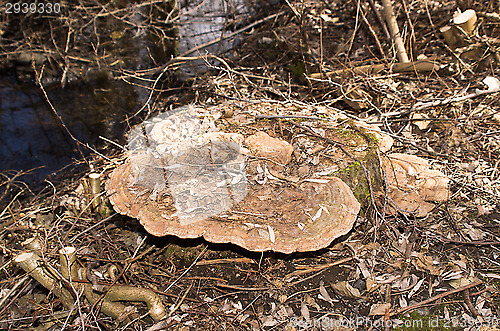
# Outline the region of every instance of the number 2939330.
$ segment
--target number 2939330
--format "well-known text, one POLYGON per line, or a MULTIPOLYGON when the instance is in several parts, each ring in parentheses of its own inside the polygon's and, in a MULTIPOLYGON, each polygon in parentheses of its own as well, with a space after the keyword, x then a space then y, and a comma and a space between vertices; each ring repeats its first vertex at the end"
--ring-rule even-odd
POLYGON ((47 14, 56 13, 56 14, 61 12, 61 7, 60 3, 52 2, 35 2, 31 3, 25 2, 7 2, 4 9, 6 14, 47 14))

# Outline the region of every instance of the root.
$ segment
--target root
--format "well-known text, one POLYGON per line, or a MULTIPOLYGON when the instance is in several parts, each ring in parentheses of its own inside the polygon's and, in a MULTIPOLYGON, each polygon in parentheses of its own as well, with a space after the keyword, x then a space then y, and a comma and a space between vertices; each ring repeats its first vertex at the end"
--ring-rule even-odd
MULTIPOLYGON (((85 268, 78 268, 76 257, 76 249, 73 247, 63 247, 59 252, 62 280, 57 275, 57 273, 53 272, 54 268, 44 263, 39 255, 32 251, 19 254, 14 258, 14 262, 47 289, 51 291, 59 298, 66 309, 73 309, 75 302, 71 291, 83 292, 86 298, 91 305, 98 304, 101 299, 100 308, 103 313, 118 320, 123 320, 128 313, 127 307, 118 301, 145 302, 148 308, 149 313, 153 320, 158 321, 167 315, 167 313, 161 300, 158 295, 151 290, 129 286, 124 286, 116 285, 112 286, 105 291, 105 295, 101 298, 101 294, 94 290, 92 284, 86 280, 85 268)), ((29 243, 36 242, 36 240, 30 240, 29 243)))

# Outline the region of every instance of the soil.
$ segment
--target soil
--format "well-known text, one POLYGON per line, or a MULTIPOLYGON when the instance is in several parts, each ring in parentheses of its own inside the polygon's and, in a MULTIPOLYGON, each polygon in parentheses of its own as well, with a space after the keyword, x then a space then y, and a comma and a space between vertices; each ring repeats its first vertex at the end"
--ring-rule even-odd
MULTIPOLYGON (((189 81, 181 81, 175 72, 179 60, 151 63, 149 68, 130 71, 112 66, 120 55, 111 51, 114 40, 108 23, 104 27, 89 18, 99 12, 125 23, 132 7, 112 2, 109 7, 96 1, 82 1, 78 10, 65 12, 63 23, 53 24, 58 17, 12 16, 2 11, 0 26, 1 66, 17 70, 22 78, 35 77, 38 86, 73 79, 98 79, 77 69, 105 73, 104 77, 133 83, 146 78, 155 83, 149 106, 125 121, 131 126, 162 111, 193 103, 210 106, 226 102, 265 102, 290 105, 321 105, 375 125, 392 135, 396 143, 391 151, 422 156, 451 179, 452 198, 437 205, 424 219, 408 214, 391 215, 376 212, 391 202, 381 193, 374 205, 368 204, 350 232, 319 251, 288 254, 270 252, 254 253, 232 244, 215 244, 199 239, 180 239, 174 236, 156 237, 148 234, 136 219, 114 213, 102 195, 100 205, 92 202, 88 173, 99 172, 104 180, 124 158, 123 150, 111 141, 82 162, 88 165, 87 172, 59 172, 40 190, 33 190, 19 179, 19 173, 7 172, 0 174, 0 266, 0 329, 75 330, 145 330, 383 330, 384 322, 402 330, 469 329, 483 323, 483 330, 494 330, 499 321, 500 171, 500 100, 498 92, 475 93, 489 88, 481 82, 486 77, 499 77, 499 1, 394 2, 394 8, 410 59, 426 57, 439 62, 439 70, 430 72, 394 73, 389 66, 397 60, 391 42, 368 2, 342 1, 256 2, 252 16, 231 25, 240 28, 262 19, 261 23, 239 33, 240 43, 230 51, 216 56, 205 71, 189 81), (55 291, 44 287, 13 262, 13 258, 29 249, 22 242, 35 236, 41 243, 36 251, 44 265, 60 270, 58 250, 69 245, 77 248, 77 264, 88 276, 82 282, 98 291, 111 285, 126 285, 153 290, 168 312, 161 321, 153 321, 144 302, 121 302, 128 307, 125 315, 115 319, 103 313, 99 303, 93 304, 82 298, 69 314, 55 291), (447 24, 457 9, 474 9, 478 15, 477 32, 464 40, 465 46, 452 49, 443 40, 437 29, 447 24), (311 79, 312 74, 382 63, 389 69, 370 75, 350 74, 311 79), (19 56, 33 50, 45 56, 24 66, 19 56), (69 25, 75 31, 68 47, 57 42, 69 25), (86 50, 98 40, 105 44, 91 57, 86 50), (52 45, 44 43, 51 31, 56 32, 52 45), (40 77, 44 64, 52 70, 40 77), (460 99, 469 92, 477 95, 460 99)), ((167 9, 152 0, 145 24, 158 34, 157 47, 169 39, 157 15, 167 9)), ((288 140, 302 130, 278 120, 259 122, 268 132, 288 140)), ((374 7, 383 18, 382 5, 375 3, 374 7)), ((59 280, 55 270, 49 275, 59 280)))

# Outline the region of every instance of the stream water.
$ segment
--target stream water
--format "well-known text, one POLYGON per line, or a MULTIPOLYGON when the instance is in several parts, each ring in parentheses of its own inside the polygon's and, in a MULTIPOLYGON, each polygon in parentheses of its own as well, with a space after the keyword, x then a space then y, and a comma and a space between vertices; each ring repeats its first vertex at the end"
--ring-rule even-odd
POLYGON ((111 139, 119 139, 125 130, 124 116, 134 110, 139 100, 139 95, 130 85, 113 82, 97 84, 75 83, 63 88, 46 88, 47 94, 56 112, 49 105, 39 87, 19 83, 14 75, 0 76, 0 170, 30 171, 30 175, 22 177, 26 181, 38 181, 76 160, 89 155, 89 149, 77 143, 71 136, 86 144, 96 147, 104 143, 98 136, 105 136, 111 139), (62 126, 58 114, 64 123, 67 129, 62 126))
MULTIPOLYGON (((50 107, 40 88, 35 85, 18 81, 14 69, 10 72, 0 73, 0 172, 9 170, 18 171, 30 171, 31 175, 21 178, 26 181, 41 182, 48 175, 90 154, 89 149, 73 141, 71 135, 85 144, 95 147, 104 143, 100 136, 120 141, 127 128, 124 119, 137 111, 148 98, 149 93, 147 89, 118 81, 93 79, 86 81, 77 78, 63 88, 58 84, 46 85, 47 97, 53 105, 54 109, 50 107)), ((188 0, 181 4, 181 17, 178 23, 179 43, 178 50, 180 54, 231 32, 226 23, 248 13, 243 0, 220 1, 216 0, 188 0)), ((126 66, 131 70, 152 67, 152 63, 148 52, 155 50, 155 43, 147 32, 138 28, 133 38, 116 41, 116 49, 123 58, 126 66)), ((215 54, 219 54, 231 48, 235 38, 216 43, 204 49, 187 55, 195 56, 207 51, 215 54)), ((197 62, 191 62, 181 68, 179 77, 191 77, 203 69, 204 60, 197 62)), ((130 17, 136 26, 142 26, 147 13, 143 13, 144 9, 134 7, 136 13, 130 17)), ((101 25, 108 34, 121 29, 111 18, 103 19, 101 25)), ((170 54, 163 54, 163 60, 155 53, 155 60, 161 62, 169 58, 170 54)), ((121 0, 134 5, 133 0, 121 0)))

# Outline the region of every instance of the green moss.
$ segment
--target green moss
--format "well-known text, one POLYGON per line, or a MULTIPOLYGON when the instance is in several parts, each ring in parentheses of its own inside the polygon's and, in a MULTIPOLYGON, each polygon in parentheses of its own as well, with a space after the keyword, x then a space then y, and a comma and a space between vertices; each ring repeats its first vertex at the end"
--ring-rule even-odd
POLYGON ((305 80, 304 76, 305 70, 305 66, 303 62, 301 61, 298 61, 291 63, 291 67, 292 71, 298 80, 301 82, 305 80))
POLYGON ((340 137, 342 141, 346 142, 346 146, 352 146, 347 149, 349 154, 356 157, 357 161, 352 162, 348 167, 339 170, 335 175, 342 179, 351 189, 356 198, 361 203, 363 211, 370 205, 370 185, 373 191, 377 191, 382 186, 382 182, 378 152, 378 140, 374 134, 367 132, 364 128, 356 126, 353 120, 347 120, 348 129, 338 129, 335 133, 340 137), (364 154, 357 152, 355 147, 365 145, 366 147, 364 154), (364 170, 363 166, 369 173, 370 178, 368 179, 364 170))
POLYGON ((338 170, 335 175, 343 180, 351 189, 355 197, 361 204, 364 210, 370 203, 370 182, 372 189, 378 187, 381 183, 378 156, 376 150, 370 150, 365 155, 361 161, 364 165, 362 166, 360 162, 356 161, 351 164, 346 168, 338 170), (369 183, 363 167, 364 166, 370 173, 369 183))
POLYGON ((351 130, 358 133, 369 145, 372 148, 378 148, 378 143, 379 141, 375 134, 370 132, 367 132, 365 128, 356 126, 353 120, 349 118, 348 123, 348 124, 351 130))

